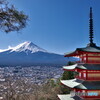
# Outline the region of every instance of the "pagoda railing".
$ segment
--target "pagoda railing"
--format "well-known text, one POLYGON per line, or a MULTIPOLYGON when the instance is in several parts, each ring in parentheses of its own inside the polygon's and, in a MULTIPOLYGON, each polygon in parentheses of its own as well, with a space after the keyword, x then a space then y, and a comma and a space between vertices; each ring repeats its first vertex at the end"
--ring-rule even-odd
POLYGON ((82 63, 93 64, 100 64, 100 61, 97 61, 92 60, 88 61, 87 62, 85 61, 76 61, 76 63, 82 63))

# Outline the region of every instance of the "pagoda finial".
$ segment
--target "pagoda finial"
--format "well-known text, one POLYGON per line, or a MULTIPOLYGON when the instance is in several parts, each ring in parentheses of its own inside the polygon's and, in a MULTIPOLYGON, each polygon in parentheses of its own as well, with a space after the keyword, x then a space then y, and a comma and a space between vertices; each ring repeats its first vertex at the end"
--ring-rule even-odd
POLYGON ((93 47, 97 45, 93 42, 93 37, 94 39, 93 34, 94 36, 93 31, 93 20, 92 7, 90 7, 90 11, 89 22, 89 39, 90 43, 86 45, 89 46, 93 46, 93 47))
POLYGON ((92 7, 90 7, 90 13, 89 26, 89 32, 90 44, 93 44, 93 18, 92 11, 92 7))

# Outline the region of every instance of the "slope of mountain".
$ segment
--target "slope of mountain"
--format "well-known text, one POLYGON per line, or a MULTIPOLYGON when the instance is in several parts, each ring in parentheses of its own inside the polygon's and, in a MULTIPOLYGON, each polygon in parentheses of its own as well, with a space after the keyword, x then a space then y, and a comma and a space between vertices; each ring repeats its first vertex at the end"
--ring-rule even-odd
POLYGON ((11 48, 12 49, 11 52, 15 51, 18 52, 22 52, 23 51, 27 53, 29 51, 32 53, 40 51, 42 52, 46 52, 47 51, 43 49, 32 43, 32 42, 27 41, 23 43, 22 43, 15 47, 11 48))
POLYGON ((35 65, 62 65, 68 63, 66 62, 70 60, 72 61, 77 59, 73 58, 66 58, 62 55, 48 52, 45 50, 39 47, 31 42, 27 42, 29 41, 22 43, 15 47, 10 47, 9 49, 3 50, 0 52, 0 65, 5 65, 9 66, 7 65, 11 66, 20 65, 26 66, 35 65))

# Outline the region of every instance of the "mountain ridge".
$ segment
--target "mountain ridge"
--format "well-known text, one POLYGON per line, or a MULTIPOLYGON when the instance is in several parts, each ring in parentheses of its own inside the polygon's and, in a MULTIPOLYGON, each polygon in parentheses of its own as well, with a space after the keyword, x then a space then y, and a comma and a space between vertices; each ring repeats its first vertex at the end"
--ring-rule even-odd
POLYGON ((20 44, 14 47, 11 47, 1 52, 0 53, 0 65, 11 65, 9 66, 14 65, 49 65, 47 64, 51 65, 49 64, 54 65, 65 65, 69 60, 73 60, 72 61, 76 59, 74 58, 66 58, 62 55, 54 53, 51 53, 47 51, 46 50, 41 48, 33 43, 28 41, 25 42, 20 44))
POLYGON ((18 45, 14 47, 9 46, 8 49, 1 50, 1 52, 2 52, 6 51, 11 50, 12 53, 14 51, 19 52, 27 50, 30 50, 32 53, 40 51, 44 52, 48 52, 47 51, 41 48, 30 41, 26 41, 22 43, 21 43, 18 45))

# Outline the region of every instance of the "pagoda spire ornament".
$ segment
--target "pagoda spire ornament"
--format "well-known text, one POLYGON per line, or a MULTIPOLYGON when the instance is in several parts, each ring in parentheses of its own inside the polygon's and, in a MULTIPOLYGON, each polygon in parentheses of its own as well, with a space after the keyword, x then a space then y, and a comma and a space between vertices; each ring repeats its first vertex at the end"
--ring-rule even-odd
POLYGON ((89 26, 89 35, 90 43, 87 45, 91 46, 95 46, 95 43, 93 43, 93 37, 94 39, 93 34, 93 16, 92 11, 92 7, 90 7, 90 13, 89 26))

